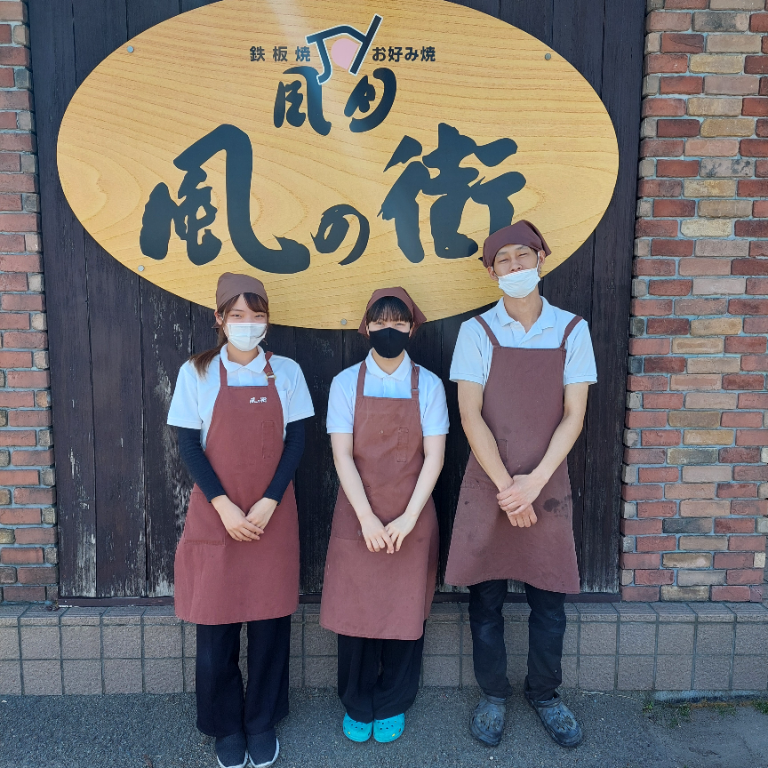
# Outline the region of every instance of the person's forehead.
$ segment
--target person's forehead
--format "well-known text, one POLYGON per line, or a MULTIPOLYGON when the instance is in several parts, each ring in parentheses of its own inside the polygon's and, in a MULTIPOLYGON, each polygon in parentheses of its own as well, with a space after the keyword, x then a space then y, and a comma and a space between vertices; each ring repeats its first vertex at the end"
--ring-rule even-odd
POLYGON ((503 253, 508 254, 521 253, 525 253, 526 251, 535 252, 534 249, 529 246, 520 244, 506 244, 499 249, 496 254, 497 257, 503 253))

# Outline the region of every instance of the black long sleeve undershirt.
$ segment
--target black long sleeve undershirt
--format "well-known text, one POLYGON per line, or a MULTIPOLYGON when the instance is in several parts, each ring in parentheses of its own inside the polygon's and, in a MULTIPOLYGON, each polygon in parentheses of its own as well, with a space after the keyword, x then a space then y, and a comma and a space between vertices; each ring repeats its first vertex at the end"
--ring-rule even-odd
MULTIPOLYGON (((192 477, 209 502, 218 496, 226 494, 224 487, 212 467, 202 448, 200 430, 178 427, 177 430, 180 455, 192 477)), ((302 456, 305 444, 305 434, 304 419, 287 424, 283 451, 273 478, 264 494, 264 498, 269 498, 279 503, 295 473, 302 456)))

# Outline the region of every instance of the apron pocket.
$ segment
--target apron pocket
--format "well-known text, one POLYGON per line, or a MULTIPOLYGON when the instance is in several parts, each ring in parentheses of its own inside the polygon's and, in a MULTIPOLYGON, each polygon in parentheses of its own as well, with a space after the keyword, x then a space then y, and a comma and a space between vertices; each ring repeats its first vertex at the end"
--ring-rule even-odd
POLYGON ((275 421, 263 421, 261 426, 262 438, 262 458, 267 459, 275 458, 275 421))
POLYGON ((398 434, 396 454, 396 462, 403 463, 407 462, 408 454, 409 430, 410 429, 402 427, 398 429, 398 434))
POLYGON ((203 544, 224 546, 228 534, 216 510, 207 500, 202 492, 195 486, 192 492, 181 541, 187 544, 203 544))

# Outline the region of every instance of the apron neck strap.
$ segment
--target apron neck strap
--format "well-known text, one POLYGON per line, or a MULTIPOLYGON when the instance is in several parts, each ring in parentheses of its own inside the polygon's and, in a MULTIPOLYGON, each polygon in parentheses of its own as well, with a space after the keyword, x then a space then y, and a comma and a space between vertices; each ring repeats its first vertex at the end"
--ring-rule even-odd
POLYGON ((273 353, 271 351, 266 353, 265 354, 265 364, 264 373, 267 375, 268 383, 274 383, 275 375, 272 369, 270 361, 273 353))
MULTIPOLYGON (((267 384, 274 386, 275 380, 275 375, 271 366, 270 359, 273 353, 269 352, 265 354, 265 365, 264 372, 267 377, 267 384)), ((221 386, 229 388, 227 371, 224 365, 223 360, 220 355, 219 364, 221 386)))
POLYGON ((419 395, 419 367, 412 363, 411 374, 411 399, 418 399, 419 395))
POLYGON ((499 347, 500 345, 495 335, 490 328, 488 324, 482 316, 478 316, 475 318, 485 330, 494 348, 499 347))
POLYGON ((580 316, 574 316, 567 326, 564 332, 563 338, 560 347, 561 349, 565 350, 567 340, 570 334, 575 327, 582 319, 580 316))
POLYGON ((364 382, 366 371, 366 364, 364 360, 360 366, 358 374, 356 392, 356 399, 360 400, 364 394, 364 382))

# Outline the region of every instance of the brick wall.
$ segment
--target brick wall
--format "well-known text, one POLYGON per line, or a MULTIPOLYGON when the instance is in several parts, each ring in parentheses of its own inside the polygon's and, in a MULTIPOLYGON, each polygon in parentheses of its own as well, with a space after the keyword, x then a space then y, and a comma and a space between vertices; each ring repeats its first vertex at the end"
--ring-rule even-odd
POLYGON ((47 342, 39 232, 39 208, 28 30, 26 23, 26 3, 0 1, 0 601, 41 601, 57 598, 57 558, 54 502, 52 445, 47 342))
POLYGON ((648 5, 641 158, 634 272, 624 470, 621 573, 623 599, 761 601, 768 515, 768 396, 766 392, 768 308, 768 60, 768 17, 765 0, 649 0, 648 5))

